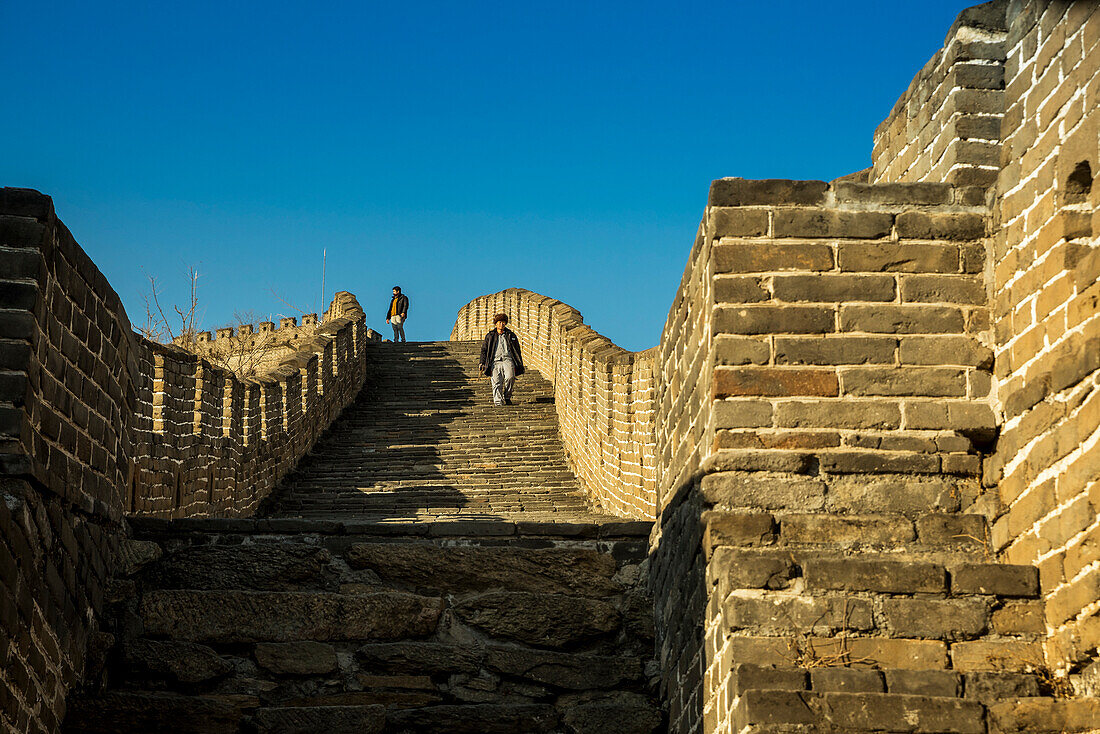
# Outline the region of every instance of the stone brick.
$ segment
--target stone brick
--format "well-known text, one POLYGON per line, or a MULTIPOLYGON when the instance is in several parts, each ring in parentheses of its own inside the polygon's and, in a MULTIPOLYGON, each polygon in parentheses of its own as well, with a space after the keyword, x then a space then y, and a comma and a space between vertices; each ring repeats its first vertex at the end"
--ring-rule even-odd
POLYGON ((834 187, 837 202, 888 204, 936 205, 950 203, 952 188, 949 184, 936 182, 904 183, 877 183, 873 184, 846 182, 835 182, 834 187))
POLYGON ((879 337, 838 337, 834 338, 816 337, 775 337, 775 364, 802 364, 825 365, 858 364, 894 364, 897 339, 879 337))
POLYGON ((832 307, 812 306, 790 306, 748 305, 743 307, 729 306, 715 308, 713 316, 713 329, 715 333, 751 334, 797 333, 823 333, 835 331, 835 311, 832 307))
POLYGON ((759 237, 767 234, 769 215, 767 209, 754 209, 713 207, 708 210, 708 230, 712 237, 759 237))
POLYGON ((872 239, 886 237, 891 233, 894 221, 894 215, 886 212, 870 212, 807 208, 805 209, 776 209, 773 214, 773 236, 778 237, 841 238, 872 239))
POLYGON ((969 276, 939 275, 910 275, 901 277, 900 287, 902 302, 915 302, 983 305, 988 301, 984 284, 980 278, 969 276))
POLYGON ((722 546, 766 545, 774 542, 777 530, 773 516, 766 513, 736 513, 711 511, 704 513, 702 519, 705 529, 704 543, 707 548, 722 546))
POLYGON ((885 368, 861 367, 840 370, 842 392, 846 395, 865 397, 883 396, 888 397, 925 396, 932 397, 964 397, 967 393, 967 372, 963 369, 914 367, 906 368, 891 367, 885 368))
POLYGON ((824 271, 833 269, 833 249, 826 244, 812 243, 744 243, 723 241, 712 248, 712 257, 715 273, 757 273, 793 270, 810 271, 824 271))
POLYGON ((980 344, 971 336, 957 335, 935 336, 904 336, 899 340, 898 359, 903 364, 928 365, 961 365, 989 369, 993 363, 993 351, 980 344))
POLYGON ((761 552, 747 551, 730 548, 720 548, 715 551, 710 564, 713 572, 716 576, 725 578, 728 588, 777 589, 786 588, 793 573, 793 563, 790 558, 774 552, 761 552))
POLYGON ((609 602, 563 595, 522 592, 490 592, 462 599, 454 605, 455 614, 466 623, 492 635, 540 646, 558 648, 572 646, 595 639, 616 629, 621 621, 621 615, 609 602))
POLYGON ((874 625, 870 600, 862 599, 818 598, 796 595, 742 596, 734 594, 728 597, 723 605, 723 614, 726 625, 733 629, 750 629, 758 633, 794 633, 827 634, 838 629, 870 630, 874 625))
POLYGON ((713 403, 715 429, 765 427, 772 425, 772 405, 768 402, 752 400, 724 400, 713 403))
POLYGON ((851 473, 923 473, 939 473, 941 466, 939 456, 905 452, 892 452, 848 450, 835 450, 819 454, 820 467, 826 471, 844 474, 851 473))
POLYGON ((708 207, 737 207, 749 205, 813 205, 823 203, 828 184, 823 181, 770 179, 756 180, 740 178, 725 178, 712 181, 708 199, 708 207))
POLYGON ((926 670, 888 670, 884 671, 886 681, 886 690, 891 693, 925 696, 946 697, 956 697, 960 694, 961 684, 958 674, 948 671, 926 670))
POLYGON ((982 515, 962 515, 938 513, 925 515, 916 519, 915 524, 919 543, 927 545, 950 545, 971 547, 976 550, 983 550, 988 542, 987 520, 982 515))
POLYGON ((169 590, 155 590, 142 597, 140 613, 147 633, 153 635, 171 635, 176 639, 187 641, 237 642, 307 640, 388 639, 425 636, 433 632, 443 608, 441 599, 387 591, 351 596, 323 593, 169 590))
POLYGON ((795 691, 807 689, 807 676, 806 671, 798 668, 766 666, 748 663, 738 663, 731 666, 730 671, 730 683, 732 692, 735 696, 750 690, 782 690, 795 691))
POLYGON ((769 300, 770 295, 761 278, 741 276, 715 276, 713 283, 715 301, 719 303, 748 303, 769 300))
POLYGON ((784 515, 780 522, 783 543, 847 544, 890 545, 901 544, 914 539, 913 524, 905 518, 885 515, 833 515, 812 514, 808 515, 784 515))
POLYGON ((803 565, 806 582, 812 588, 854 591, 874 591, 892 593, 942 592, 946 590, 946 575, 943 567, 935 564, 914 562, 878 561, 847 559, 821 559, 809 559, 803 565))
POLYGON ((1039 602, 1008 602, 1002 607, 993 611, 991 622, 992 631, 1000 635, 1041 635, 1046 631, 1043 610, 1043 604, 1039 602))
POLYGON ((959 672, 990 671, 1013 671, 1022 672, 1041 664, 1044 658, 1041 644, 1036 642, 1027 642, 1011 640, 976 640, 965 642, 956 642, 951 647, 952 667, 959 672))
POLYGON ((989 625, 989 604, 980 600, 930 600, 893 598, 883 600, 883 610, 889 630, 896 636, 951 640, 972 639, 984 633, 989 625))
POLYGON ((820 668, 811 671, 811 687, 816 692, 839 692, 856 693, 860 692, 881 693, 885 690, 882 671, 873 670, 865 670, 835 667, 836 668, 820 668))
POLYGON ((926 333, 937 334, 963 332, 965 325, 962 310, 948 306, 913 305, 844 305, 840 308, 840 330, 845 331, 853 331, 892 334, 919 334, 926 333))
POLYGON ((838 402, 818 401, 807 402, 785 401, 777 404, 775 408, 775 420, 777 425, 791 427, 830 427, 854 429, 898 429, 901 421, 901 409, 897 403, 881 401, 847 400, 838 402))
POLYGON ((819 480, 793 477, 763 477, 751 474, 720 473, 705 475, 701 482, 702 500, 719 507, 752 507, 765 510, 786 509, 809 511, 824 508, 825 484, 819 480))
POLYGON ((883 275, 846 274, 842 275, 777 275, 772 280, 772 292, 776 300, 792 302, 807 301, 818 302, 863 301, 893 301, 895 297, 895 282, 893 276, 883 275))
POLYGON ((714 371, 714 399, 747 396, 778 396, 782 397, 803 395, 838 396, 839 384, 835 371, 820 369, 768 368, 719 368, 714 371))
POLYGON ((258 665, 275 673, 300 675, 329 673, 335 671, 338 666, 335 648, 331 645, 315 642, 304 641, 300 642, 276 643, 261 643, 256 645, 254 652, 258 665))
POLYGON ((1039 589, 1037 568, 1029 566, 998 564, 963 564, 952 569, 951 580, 952 594, 987 594, 1010 597, 1037 597, 1039 589))
POLYGON ((762 365, 768 364, 771 354, 771 349, 767 338, 734 336, 723 334, 715 336, 714 345, 715 363, 718 365, 735 366, 751 364, 762 365))
POLYGON ((953 273, 960 271, 959 246, 934 243, 877 243, 843 242, 838 245, 838 265, 841 271, 852 272, 953 273))
POLYGON ((1096 722, 1100 720, 1100 700, 1093 698, 1065 699, 1039 698, 1016 698, 991 704, 989 711, 989 734, 1015 734, 1020 731, 1032 734, 1061 734, 1071 732, 1089 732, 1095 730, 1096 722))

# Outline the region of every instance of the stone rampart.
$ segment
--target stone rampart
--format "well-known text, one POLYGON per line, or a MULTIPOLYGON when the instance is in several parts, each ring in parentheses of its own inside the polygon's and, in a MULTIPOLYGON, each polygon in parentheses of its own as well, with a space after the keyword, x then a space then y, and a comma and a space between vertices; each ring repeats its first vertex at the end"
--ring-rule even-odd
POLYGON ((992 243, 996 376, 1003 425, 996 453, 988 463, 986 481, 995 490, 1000 516, 993 528, 994 547, 1013 563, 1038 564, 1045 598, 1049 661, 1059 666, 1083 666, 1096 659, 1100 645, 1100 389, 1100 186, 1096 182, 1100 165, 1100 3, 1025 2, 1012 18, 1008 37, 1003 162, 995 214, 999 221, 992 243))
POLYGON ((943 48, 926 63, 874 134, 873 163, 869 179, 871 183, 912 182, 926 181, 990 187, 996 182, 1000 161, 1000 124, 1004 109, 1005 17, 1007 2, 996 0, 962 11, 948 33, 943 48))
POLYGON ((653 518, 656 493, 656 476, 654 444, 654 350, 634 353, 622 349, 584 324, 580 313, 562 302, 522 289, 510 289, 474 299, 459 310, 451 340, 480 340, 493 327, 492 318, 497 313, 508 313, 511 327, 519 337, 526 367, 539 370, 554 385, 556 409, 569 464, 594 501, 609 512, 633 518, 653 518))
POLYGON ((338 293, 333 311, 339 312, 274 372, 245 381, 180 348, 151 343, 135 334, 117 295, 56 216, 50 198, 26 189, 0 189, 0 508, 0 623, 4 662, 0 685, 7 693, 0 705, 5 726, 18 731, 58 731, 66 693, 105 645, 97 625, 111 568, 129 561, 117 555, 118 539, 124 532, 123 512, 162 516, 239 515, 251 512, 356 392, 363 379, 364 318, 353 295, 338 293))

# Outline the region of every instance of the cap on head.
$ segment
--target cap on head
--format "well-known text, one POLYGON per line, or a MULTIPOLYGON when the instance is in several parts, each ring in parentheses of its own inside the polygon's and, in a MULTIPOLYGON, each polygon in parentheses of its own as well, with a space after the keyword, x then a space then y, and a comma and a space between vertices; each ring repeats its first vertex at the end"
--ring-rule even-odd
POLYGON ((507 315, 503 313, 497 313, 493 318, 493 323, 495 324, 499 322, 504 322, 502 323, 507 324, 509 320, 507 315))

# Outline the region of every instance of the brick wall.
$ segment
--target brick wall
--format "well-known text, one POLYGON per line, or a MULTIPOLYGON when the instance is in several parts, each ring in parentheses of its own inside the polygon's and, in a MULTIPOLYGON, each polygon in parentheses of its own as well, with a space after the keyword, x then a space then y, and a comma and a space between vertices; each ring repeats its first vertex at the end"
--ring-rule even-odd
POLYGON ((948 33, 943 48, 927 62, 875 132, 870 183, 930 181, 989 187, 996 181, 1000 160, 1000 120, 1003 113, 1005 17, 1007 2, 998 0, 963 10, 948 33))
MULTIPOLYGON (((952 513, 978 496, 981 454, 995 434, 995 416, 989 405, 992 358, 987 292, 983 277, 988 209, 973 202, 984 200, 984 189, 939 183, 869 184, 723 179, 712 184, 708 206, 662 338, 659 355, 657 431, 660 522, 652 558, 663 690, 670 707, 670 732, 710 731, 731 725, 730 665, 751 660, 756 653, 740 648, 722 611, 732 587, 718 585, 730 572, 714 568, 706 544, 709 523, 748 511, 753 518, 766 509, 792 519, 811 513, 860 517, 883 512, 907 517, 911 527, 920 513, 952 513)), ((813 607, 812 599, 781 602, 813 607)))
POLYGON ((451 340, 481 340, 493 326, 492 319, 496 313, 508 313, 510 326, 519 337, 526 367, 538 370, 554 384, 556 409, 559 417, 561 434, 571 468, 594 501, 609 512, 633 518, 653 518, 656 492, 656 471, 654 441, 654 350, 633 353, 622 349, 584 324, 580 312, 558 301, 523 289, 510 289, 474 299, 459 310, 451 340))
POLYGON ((361 311, 351 294, 338 294, 332 311, 339 314, 273 373, 245 382, 178 348, 154 344, 134 334, 118 296, 55 215, 50 198, 25 189, 0 189, 0 532, 0 727, 7 731, 55 732, 64 713, 65 695, 108 646, 98 626, 107 583, 124 530, 123 512, 168 516, 248 514, 358 390, 363 378, 363 346, 367 335, 361 311))
POLYGON ((992 242, 997 393, 1004 421, 997 451, 987 465, 987 483, 996 490, 1002 513, 993 528, 994 545, 1011 562, 1038 564, 1045 598, 1049 662, 1066 667, 1082 666, 1095 659, 1100 641, 1100 389, 1100 295, 1098 246, 1100 190, 1094 179, 1100 171, 1100 8, 1096 2, 1022 2, 1012 18, 1007 42, 1003 169, 998 186, 998 227, 992 242))

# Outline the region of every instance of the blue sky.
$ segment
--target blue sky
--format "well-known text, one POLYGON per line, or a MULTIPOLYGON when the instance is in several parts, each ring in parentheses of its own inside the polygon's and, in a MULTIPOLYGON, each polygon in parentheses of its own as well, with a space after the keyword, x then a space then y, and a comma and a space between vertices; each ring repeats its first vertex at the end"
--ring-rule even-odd
POLYGON ((318 309, 323 249, 327 249, 327 295, 337 288, 357 293, 371 325, 388 334, 383 313, 391 285, 401 284, 412 301, 407 333, 411 339, 446 339, 459 306, 478 295, 514 286, 535 290, 579 308, 589 324, 629 350, 656 345, 713 179, 726 176, 830 179, 869 166, 872 132, 926 60, 938 49, 955 16, 968 2, 888 0, 846 2, 442 2, 92 3, 0 0, 0 53, 5 79, 0 129, 0 185, 33 187, 53 196, 58 214, 122 296, 134 325, 140 324, 147 273, 158 277, 168 301, 186 299, 186 267, 197 266, 204 327, 214 329, 242 310, 273 317, 318 309))

